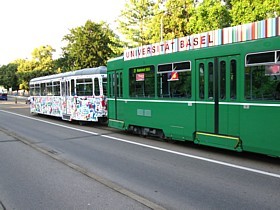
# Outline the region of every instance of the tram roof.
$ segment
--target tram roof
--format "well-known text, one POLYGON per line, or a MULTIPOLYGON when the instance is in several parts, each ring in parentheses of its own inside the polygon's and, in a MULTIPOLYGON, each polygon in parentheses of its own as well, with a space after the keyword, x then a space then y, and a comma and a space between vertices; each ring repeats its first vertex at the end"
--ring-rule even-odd
POLYGON ((98 66, 100 67, 90 68, 86 68, 78 70, 62 73, 51 75, 34 78, 29 81, 32 82, 37 82, 43 80, 50 80, 59 78, 63 78, 73 76, 89 75, 98 74, 106 74, 107 72, 107 67, 105 66, 98 66))

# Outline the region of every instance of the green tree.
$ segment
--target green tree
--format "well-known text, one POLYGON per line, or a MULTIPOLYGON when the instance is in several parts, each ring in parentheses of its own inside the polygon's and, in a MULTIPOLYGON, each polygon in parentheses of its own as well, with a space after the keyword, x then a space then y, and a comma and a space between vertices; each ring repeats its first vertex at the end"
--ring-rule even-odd
POLYGON ((191 18, 195 11, 193 0, 167 0, 165 4, 165 10, 161 17, 162 19, 163 31, 163 35, 164 39, 168 40, 189 35, 191 34, 187 25, 189 21, 190 17, 191 18))
POLYGON ((147 38, 146 43, 148 44, 160 42, 162 37, 164 40, 164 34, 160 32, 163 26, 164 25, 162 25, 164 21, 163 20, 165 13, 164 13, 166 9, 165 8, 165 1, 163 0, 157 0, 153 7, 153 13, 151 17, 147 19, 146 23, 147 25, 147 29, 144 36, 145 37, 147 38))
POLYGON ((54 67, 55 70, 56 68, 58 73, 71 71, 71 69, 72 69, 70 64, 74 62, 71 62, 69 56, 65 55, 64 56, 57 59, 53 61, 54 67))
POLYGON ((32 78, 37 77, 39 72, 38 72, 35 70, 36 66, 36 62, 33 60, 18 59, 18 60, 14 61, 16 62, 18 66, 18 70, 16 74, 18 76, 19 82, 20 83, 22 88, 25 89, 29 89, 29 82, 32 78))
POLYGON ((193 34, 225 27, 230 26, 231 20, 229 13, 230 5, 231 7, 230 0, 225 1, 215 0, 206 0, 196 3, 192 0, 171 0, 143 1, 131 0, 125 5, 125 9, 122 11, 122 15, 119 21, 121 31, 132 44, 130 44, 132 47, 136 45, 156 43, 162 40, 160 39, 167 40, 182 37, 193 34))
POLYGON ((57 73, 58 71, 54 67, 54 62, 52 56, 52 52, 53 54, 54 50, 51 46, 47 45, 46 46, 42 46, 38 48, 35 48, 32 53, 32 58, 31 60, 19 59, 14 62, 18 65, 18 70, 16 74, 17 74, 21 87, 28 90, 29 88, 29 81, 33 78, 41 76, 44 76, 57 73))
POLYGON ((195 11, 189 19, 187 26, 188 29, 190 34, 193 34, 200 33, 230 26, 231 20, 230 14, 229 13, 228 6, 221 1, 219 0, 204 0, 204 1, 195 5, 195 11))
POLYGON ((51 46, 47 45, 45 46, 41 46, 37 48, 34 49, 32 53, 32 60, 35 61, 35 70, 40 71, 41 71, 43 75, 46 74, 53 73, 54 71, 53 59, 52 56, 55 51, 51 46))
POLYGON ((276 17, 280 15, 280 0, 231 0, 230 3, 231 7, 230 14, 232 18, 232 24, 230 25, 234 26, 246 23, 258 21, 273 17, 276 17))
POLYGON ((12 90, 18 90, 19 86, 18 79, 16 75, 18 65, 14 63, 9 63, 8 65, 4 65, 0 67, 0 76, 1 74, 0 80, 0 84, 4 86, 7 89, 12 88, 12 90))
POLYGON ((119 54, 122 49, 118 42, 118 38, 109 27, 105 22, 97 23, 88 20, 85 24, 86 25, 71 29, 70 30, 70 34, 65 35, 63 39, 64 41, 68 42, 66 47, 62 48, 63 52, 63 56, 64 60, 60 60, 67 66, 64 66, 64 70, 72 70, 90 67, 94 67, 104 65, 106 65, 107 60, 119 54))
POLYGON ((125 5, 124 9, 121 11, 121 15, 117 21, 119 25, 118 30, 124 35, 126 40, 131 44, 128 45, 134 46, 145 45, 149 43, 150 43, 150 39, 149 35, 147 31, 149 27, 150 20, 154 15, 154 8, 153 8, 155 4, 153 0, 129 0, 125 5))
POLYGON ((166 33, 168 34, 172 33, 174 35, 170 37, 172 38, 179 37, 187 36, 185 35, 190 35, 189 28, 188 30, 187 24, 194 13, 195 12, 195 8, 193 2, 193 0, 168 0, 166 4, 167 14, 170 14, 165 17, 169 17, 169 28, 166 33))

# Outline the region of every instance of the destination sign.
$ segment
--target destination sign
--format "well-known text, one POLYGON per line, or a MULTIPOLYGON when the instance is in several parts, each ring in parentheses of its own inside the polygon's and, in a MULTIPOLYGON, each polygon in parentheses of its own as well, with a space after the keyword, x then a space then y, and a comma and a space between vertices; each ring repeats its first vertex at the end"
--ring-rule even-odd
POLYGON ((154 66, 151 65, 151 66, 138 67, 132 68, 131 67, 130 72, 133 72, 134 74, 138 73, 142 73, 149 72, 154 70, 154 66))

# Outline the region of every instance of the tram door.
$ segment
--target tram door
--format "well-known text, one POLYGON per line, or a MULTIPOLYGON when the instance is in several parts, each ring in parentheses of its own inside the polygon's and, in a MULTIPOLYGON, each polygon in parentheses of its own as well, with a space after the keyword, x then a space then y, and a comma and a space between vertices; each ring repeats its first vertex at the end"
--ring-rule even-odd
POLYGON ((64 80, 61 82, 62 98, 62 115, 63 119, 68 120, 70 120, 71 115, 71 111, 70 107, 71 109, 70 98, 70 81, 66 80, 64 80))
POLYGON ((121 70, 116 70, 109 74, 109 97, 113 100, 110 100, 110 106, 108 110, 108 114, 110 119, 118 120, 122 118, 123 114, 123 107, 120 103, 122 102, 117 99, 123 98, 123 74, 121 70))
POLYGON ((229 56, 225 57, 221 57, 197 60, 196 63, 196 90, 197 88, 196 99, 197 103, 196 110, 196 131, 213 134, 233 136, 239 136, 239 106, 236 105, 236 101, 239 97, 237 93, 238 86, 241 87, 238 78, 239 56, 229 56))

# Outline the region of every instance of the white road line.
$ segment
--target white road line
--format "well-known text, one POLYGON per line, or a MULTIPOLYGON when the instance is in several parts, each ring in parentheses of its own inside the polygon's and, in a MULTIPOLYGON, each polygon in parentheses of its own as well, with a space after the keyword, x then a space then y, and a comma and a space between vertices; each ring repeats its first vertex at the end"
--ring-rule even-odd
POLYGON ((37 119, 19 114, 3 110, 0 110, 2 112, 3 112, 14 115, 33 120, 38 121, 57 126, 73 130, 90 134, 95 135, 99 135, 103 137, 123 142, 148 148, 160 151, 168 152, 169 153, 178 155, 191 158, 200 160, 217 164, 226 166, 243 170, 256 173, 273 177, 278 178, 280 178, 280 174, 277 174, 264 171, 246 167, 228 163, 211 159, 193 155, 183 153, 157 147, 140 143, 134 142, 127 140, 111 136, 105 135, 101 135, 97 133, 80 129, 67 126, 59 124, 46 121, 45 120, 37 119))

